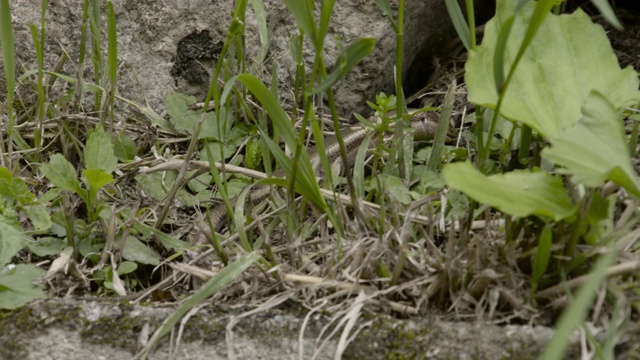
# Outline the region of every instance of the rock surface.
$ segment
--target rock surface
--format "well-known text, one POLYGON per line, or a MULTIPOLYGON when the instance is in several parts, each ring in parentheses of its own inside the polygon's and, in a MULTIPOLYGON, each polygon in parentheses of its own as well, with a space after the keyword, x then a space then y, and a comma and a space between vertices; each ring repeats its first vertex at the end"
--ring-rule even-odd
MULTIPOLYGON (((146 100, 158 113, 164 109, 164 96, 175 91, 196 95, 202 100, 208 87, 210 56, 194 60, 204 66, 193 76, 185 76, 171 69, 180 58, 176 53, 179 42, 191 34, 207 31, 213 45, 223 41, 230 22, 234 0, 211 1, 207 0, 173 1, 169 0, 147 1, 113 0, 117 23, 119 71, 118 78, 118 93, 123 97, 144 104, 146 100)), ((344 46, 361 37, 371 37, 377 41, 375 51, 368 57, 335 88, 335 97, 342 115, 348 115, 355 111, 367 111, 366 100, 372 100, 378 92, 393 93, 393 70, 395 59, 395 35, 389 21, 372 1, 345 0, 336 2, 325 46, 326 64, 330 67, 338 56, 340 46, 344 46)), ((403 67, 405 75, 411 66, 426 69, 431 66, 429 59, 416 61, 416 57, 427 59, 437 53, 456 37, 443 1, 439 0, 407 1, 403 67)), ((289 50, 289 38, 297 34, 297 28, 282 0, 263 0, 268 25, 273 27, 271 40, 268 46, 263 64, 251 64, 267 83, 274 68, 278 78, 281 99, 291 100, 295 65, 289 50)), ((80 39, 82 20, 82 2, 71 0, 51 0, 46 13, 45 69, 53 69, 58 56, 65 50, 71 59, 61 72, 73 76, 78 70, 80 39)), ((36 58, 30 31, 30 24, 40 25, 41 0, 11 0, 18 68, 35 69, 36 58)), ((246 21, 246 59, 260 59, 261 44, 258 32, 258 23, 253 8, 249 4, 246 21)), ((92 67, 88 54, 83 71, 86 79, 93 80, 92 67)), ((312 63, 313 53, 307 41, 303 52, 307 66, 312 63)), ((106 26, 103 14, 102 35, 103 55, 106 59, 106 26)), ((424 71, 415 71, 420 77, 425 76, 424 71)), ((412 82, 421 81, 412 76, 412 82)))
MULTIPOLYGON (((50 299, 32 304, 14 312, 0 312, 0 359, 129 359, 141 350, 164 319, 174 312, 175 305, 141 306, 102 300, 50 299)), ((309 359, 317 352, 317 359, 334 359, 338 350, 342 327, 325 342, 330 331, 320 332, 330 324, 330 316, 315 314, 309 316, 304 332, 300 334, 307 312, 303 309, 269 310, 248 315, 239 310, 222 309, 209 306, 200 309, 185 322, 178 345, 175 344, 178 326, 172 335, 162 339, 150 359, 193 359, 309 359), (298 339, 303 339, 302 348, 298 339)), ((350 334, 359 332, 342 353, 343 359, 535 359, 543 346, 553 335, 553 330, 543 327, 519 326, 499 326, 477 323, 450 323, 431 318, 419 320, 397 320, 385 315, 363 315, 350 334)), ((578 358, 575 352, 566 358, 578 358)), ((573 352, 579 348, 574 344, 573 352)))

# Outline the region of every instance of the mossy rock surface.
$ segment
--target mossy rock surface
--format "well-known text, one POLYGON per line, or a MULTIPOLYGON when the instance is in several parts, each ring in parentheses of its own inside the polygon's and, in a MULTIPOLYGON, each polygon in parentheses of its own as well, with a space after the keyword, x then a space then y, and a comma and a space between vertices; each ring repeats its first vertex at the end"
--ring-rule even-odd
MULTIPOLYGON (((0 312, 0 359, 38 359, 47 358, 84 359, 102 357, 113 359, 128 359, 141 350, 155 330, 175 310, 175 305, 154 305, 144 306, 99 299, 51 299, 35 302, 18 310, 0 312)), ((383 314, 367 314, 359 318, 354 328, 359 332, 342 353, 345 359, 535 359, 542 347, 553 335, 553 331, 545 327, 515 326, 499 326, 468 322, 464 323, 443 322, 433 318, 399 320, 383 314)), ((257 314, 245 315, 250 309, 231 309, 212 306, 204 306, 185 323, 177 350, 175 346, 176 330, 173 340, 168 335, 153 352, 152 359, 168 358, 172 340, 175 359, 227 359, 231 350, 237 358, 253 358, 270 359, 297 358, 300 350, 298 341, 307 312, 296 306, 286 305, 257 314)), ((311 314, 303 332, 303 358, 311 358, 339 321, 331 321, 331 316, 324 314, 311 314)), ((333 359, 337 351, 342 327, 327 341, 319 352, 318 359, 333 359)))

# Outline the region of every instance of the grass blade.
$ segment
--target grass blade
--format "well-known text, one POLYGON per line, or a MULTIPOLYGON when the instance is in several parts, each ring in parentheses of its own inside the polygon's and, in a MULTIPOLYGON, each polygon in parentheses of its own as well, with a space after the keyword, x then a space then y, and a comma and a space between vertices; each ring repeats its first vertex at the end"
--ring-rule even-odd
POLYGON ((261 258, 260 254, 256 252, 251 252, 243 256, 221 270, 209 280, 195 293, 181 304, 172 315, 165 320, 162 325, 154 334, 141 355, 144 360, 155 344, 174 327, 187 312, 200 303, 239 277, 244 271, 261 258))
POLYGON ((454 101, 455 101, 455 94, 457 86, 456 80, 454 79, 445 97, 444 101, 445 103, 436 132, 430 157, 426 167, 432 171, 436 171, 441 161, 441 157, 444 149, 447 132, 449 128, 449 124, 454 101))
POLYGON ((562 359, 568 345, 570 337, 576 325, 583 322, 588 310, 592 305, 597 292, 599 288, 606 279, 607 269, 616 260, 617 251, 615 246, 611 246, 608 252, 598 260, 591 274, 591 278, 578 292, 576 297, 570 303, 560 318, 553 337, 546 347, 539 359, 550 360, 562 359))
POLYGON ((593 4, 603 16, 607 22, 613 26, 617 30, 622 31, 623 27, 619 20, 616 16, 612 8, 610 3, 606 0, 590 0, 593 4))
MULTIPOLYGON (((297 141, 290 118, 279 104, 278 100, 268 88, 256 77, 248 74, 243 74, 238 77, 239 81, 245 85, 260 102, 273 121, 274 126, 283 139, 287 147, 291 149, 296 149, 297 141)), ((306 151, 301 151, 297 166, 299 171, 296 175, 295 186, 297 191, 306 197, 322 211, 326 211, 328 206, 322 196, 310 162, 309 157, 306 151)), ((284 152, 272 141, 263 135, 263 137, 274 155, 286 171, 289 178, 291 178, 293 167, 286 166, 286 164, 292 164, 291 160, 287 158, 288 162, 284 160, 284 152)))
POLYGON ((471 50, 471 39, 469 27, 462 13, 461 9, 457 0, 446 0, 445 2, 448 13, 454 27, 458 35, 461 40, 467 51, 471 50))
POLYGON ((305 0, 285 0, 286 6, 293 16, 296 22, 303 32, 307 34, 316 51, 321 51, 322 43, 318 41, 318 36, 315 21, 312 12, 312 7, 313 1, 305 0))
POLYGON ((116 22, 115 14, 112 1, 108 1, 106 9, 107 25, 107 36, 108 46, 107 61, 109 81, 109 109, 108 113, 111 120, 111 131, 113 131, 113 111, 116 82, 117 64, 117 45, 116 22))
MULTIPOLYGON (((4 65, 6 83, 7 101, 9 120, 5 131, 9 136, 7 147, 8 152, 11 153, 11 136, 13 132, 15 118, 13 110, 13 103, 15 87, 15 58, 14 39, 12 25, 11 9, 8 0, 0 0, 0 45, 2 49, 2 53, 4 65)), ((0 161, 4 167, 5 162, 3 137, 0 137, 0 161)))
POLYGON ((326 35, 333 11, 335 0, 323 0, 321 6, 320 19, 320 23, 318 35, 318 40, 320 44, 322 44, 326 35))
POLYGON ((313 90, 313 94, 321 93, 328 90, 346 75, 351 69, 357 65, 367 56, 372 52, 375 47, 376 41, 371 38, 361 38, 349 45, 341 54, 337 61, 334 69, 331 74, 313 90))

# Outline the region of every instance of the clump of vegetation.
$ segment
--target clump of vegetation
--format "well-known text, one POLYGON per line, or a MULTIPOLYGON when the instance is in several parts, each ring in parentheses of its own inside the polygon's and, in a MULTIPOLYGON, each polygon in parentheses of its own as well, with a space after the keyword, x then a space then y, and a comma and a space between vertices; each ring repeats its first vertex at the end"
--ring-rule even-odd
MULTIPOLYGON (((558 334, 542 357, 561 356, 573 328, 584 321, 598 294, 601 298, 591 322, 610 331, 604 339, 589 337, 593 350, 603 358, 612 358, 617 340, 632 327, 621 314, 637 315, 637 261, 633 261, 638 224, 637 203, 640 187, 632 161, 637 144, 638 75, 632 67, 621 69, 604 31, 581 10, 561 15, 557 1, 497 1, 496 16, 486 24, 482 45, 476 45, 475 19, 463 17, 457 1, 446 1, 449 12, 468 54, 463 79, 448 73, 446 94, 438 104, 409 112, 402 88, 403 0, 394 12, 387 0, 376 1, 398 35, 395 95, 380 94, 371 105, 373 116, 354 115, 368 131, 357 151, 348 150, 331 88, 375 49, 374 39, 361 38, 344 47, 329 73, 323 49, 335 1, 323 0, 316 19, 312 1, 285 0, 300 32, 290 39, 291 56, 297 61, 293 111, 285 111, 274 92, 253 71, 265 56, 247 59, 243 50, 247 1, 238 1, 215 67, 208 94, 200 109, 193 97, 173 93, 166 98, 166 118, 146 106, 116 96, 117 73, 116 20, 111 1, 106 1, 107 53, 104 59, 99 26, 102 14, 99 2, 85 0, 79 67, 91 61, 94 79, 83 79, 44 69, 45 0, 40 27, 31 27, 39 66, 16 78, 9 1, 0 0, 0 34, 7 87, 0 156, 0 309, 14 309, 46 294, 32 281, 44 275, 50 285, 66 271, 87 291, 139 300, 165 297, 164 289, 179 284, 189 294, 183 278, 197 275, 206 281, 153 336, 150 347, 169 331, 189 309, 208 298, 268 298, 291 286, 288 297, 312 308, 320 298, 335 316, 356 319, 365 304, 378 310, 413 315, 437 309, 453 319, 472 315, 498 321, 528 322, 544 313, 558 319, 558 334), (406 141, 413 115, 440 109, 440 121, 427 145, 406 141), (132 106, 143 115, 137 121, 153 124, 159 131, 146 135, 137 123, 114 122, 116 101, 132 106), (217 234, 207 214, 213 196, 226 208, 228 230, 217 234), (257 184, 286 189, 286 196, 275 190, 261 205, 247 202, 253 177, 262 179, 257 184), (60 121, 59 108, 67 118, 80 114, 79 100, 88 96, 98 116, 82 123, 60 121), (337 172, 325 148, 335 140, 344 163, 353 156, 352 171, 337 172), (16 87, 31 88, 37 101, 27 104, 14 96, 16 87), (305 40, 314 50, 313 66, 307 68, 301 52, 305 40), (135 137, 161 137, 142 150, 136 146, 135 137), (566 301, 561 316, 551 309, 550 302, 559 299, 566 301), (218 272, 194 269, 204 257, 218 272), (264 283, 247 296, 240 283, 264 283), (32 123, 32 134, 16 130, 15 122, 32 123), (460 126, 452 140, 449 120, 457 116, 460 126), (175 203, 196 211, 197 219, 175 209, 175 203), (150 163, 151 154, 181 155, 150 163), (161 268, 181 274, 178 280, 154 270, 161 268), (469 96, 461 106, 456 96, 466 87, 469 96), (309 132, 315 141, 315 153, 305 145, 309 132), (319 113, 313 105, 327 102, 329 108, 319 113), (54 260, 47 268, 33 259, 54 260), (202 233, 189 240, 178 233, 202 233), (336 135, 324 136, 329 122, 336 135), (459 106, 475 110, 471 113, 459 113, 459 106), (388 143, 383 140, 388 132, 396 134, 388 143), (187 255, 194 251, 200 255, 192 261, 187 255), (56 90, 54 81, 69 84, 56 90)), ((258 19, 263 50, 268 47, 271 35, 264 16, 258 19)), ((607 2, 594 1, 608 20, 617 25, 607 2)), ((263 3, 251 0, 255 13, 264 13, 263 3)), ((343 320, 343 332, 348 335, 352 325, 343 320)), ((473 1, 467 1, 467 14, 473 14, 473 1)))

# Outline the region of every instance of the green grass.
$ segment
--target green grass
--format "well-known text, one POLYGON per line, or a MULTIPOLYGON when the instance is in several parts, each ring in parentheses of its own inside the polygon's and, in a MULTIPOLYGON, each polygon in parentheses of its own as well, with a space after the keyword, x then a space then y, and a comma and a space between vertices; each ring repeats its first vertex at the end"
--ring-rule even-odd
MULTIPOLYGON (((296 62, 292 111, 279 102, 275 67, 269 84, 260 77, 275 26, 262 17, 258 24, 260 47, 257 57, 245 54, 246 8, 265 14, 261 1, 237 1, 202 109, 192 108, 199 99, 175 93, 166 98, 166 115, 117 95, 117 20, 112 2, 108 1, 103 14, 98 1, 85 0, 78 61, 72 74, 46 68, 46 0, 40 25, 31 27, 37 66, 17 77, 9 2, 0 0, 0 35, 7 86, 5 127, 0 142, 0 265, 21 264, 22 280, 16 271, 0 271, 0 307, 16 308, 44 293, 30 282, 56 257, 73 264, 92 281, 94 296, 121 296, 142 302, 150 292, 174 285, 184 303, 153 337, 150 347, 169 331, 190 308, 212 296, 219 300, 233 292, 238 302, 273 297, 287 285, 293 299, 313 308, 325 300, 326 307, 355 319, 361 304, 355 305, 355 289, 362 290, 384 310, 409 317, 433 312, 459 320, 486 313, 484 320, 534 324, 537 318, 557 318, 558 333, 540 358, 562 358, 572 332, 588 320, 597 326, 616 328, 604 338, 587 335, 599 358, 612 358, 616 344, 634 329, 621 314, 638 317, 638 279, 633 266, 614 267, 636 255, 637 205, 640 188, 631 161, 637 142, 637 124, 624 127, 621 117, 639 102, 637 73, 619 68, 605 35, 584 15, 552 15, 554 1, 522 2, 498 1, 498 16, 486 26, 482 45, 476 43, 474 17, 465 19, 457 1, 446 1, 451 18, 469 54, 464 78, 455 76, 453 62, 441 81, 448 84, 423 112, 442 106, 434 141, 414 144, 404 135, 411 132, 401 76, 395 75, 395 95, 380 94, 369 103, 373 114, 354 115, 370 132, 365 145, 351 154, 343 142, 348 134, 337 114, 334 87, 375 49, 375 39, 362 38, 345 45, 336 60, 326 58, 325 48, 335 3, 329 0, 320 1, 315 12, 309 1, 284 1, 300 30, 289 38, 290 56, 296 62), (174 264, 202 265, 201 259, 191 260, 186 253, 211 248, 200 257, 219 271, 193 295, 183 282, 170 283, 174 264), (214 233, 205 215, 214 197, 228 209, 227 231, 214 233), (337 140, 342 161, 354 156, 353 172, 338 173, 326 155, 326 146, 337 140), (244 202, 254 178, 275 189, 262 205, 244 202), (563 83, 581 83, 588 92, 567 94, 562 85, 545 87, 525 76, 531 73, 563 83), (465 108, 475 110, 464 118, 454 143, 447 140, 450 122, 465 108), (606 72, 608 81, 597 82, 584 38, 599 52, 598 71, 606 72), (141 118, 118 123, 117 102, 140 110, 141 118), (323 174, 315 174, 307 141, 313 138, 323 174), (64 118, 82 117, 85 121, 58 121, 51 104, 65 110, 64 118), (80 112, 82 99, 91 99, 94 117, 80 112), (566 300, 560 315, 548 308, 557 297, 566 300), (19 103, 14 94, 28 92, 36 101, 19 103), (301 50, 305 42, 313 48, 313 58, 304 60, 301 50), (66 84, 66 93, 47 85, 50 80, 66 84), (153 140, 140 150, 132 136, 153 140), (87 62, 93 69, 93 79, 81 78, 87 62), (468 88, 468 98, 459 100, 460 83, 468 88), (102 16, 106 18, 106 39, 101 39, 102 16), (314 104, 328 104, 325 112, 315 112, 314 104), (571 54, 562 51, 566 44, 577 44, 571 54), (18 119, 32 127, 15 128, 18 119), (177 202, 189 211, 175 212, 177 202), (29 290, 16 297, 18 286, 29 290), (394 132, 392 141, 379 140, 394 132), (150 134, 150 123, 159 129, 150 134)), ((404 0, 395 12, 386 0, 377 0, 377 4, 396 34, 396 74, 402 74, 404 0)), ((343 339, 355 324, 345 317, 343 339)), ((599 9, 610 19, 610 9, 598 1, 599 9)), ((473 1, 465 1, 467 12, 473 12, 473 1)), ((66 289, 48 288, 49 293, 64 293, 66 289)))

